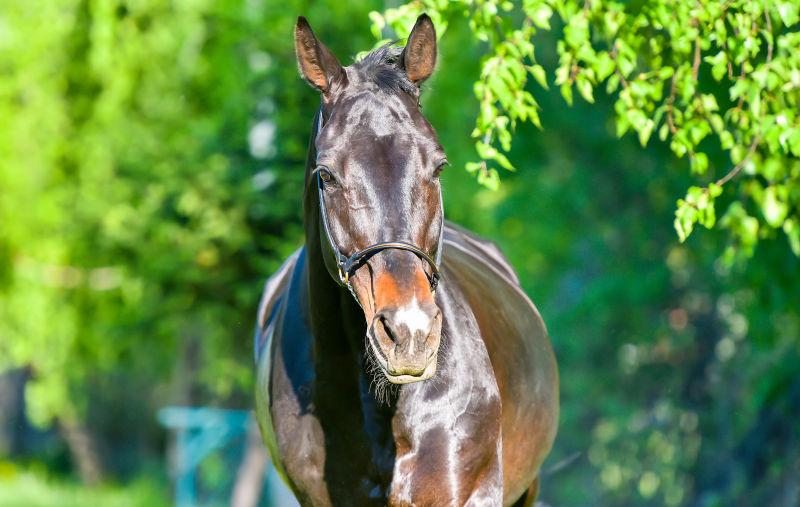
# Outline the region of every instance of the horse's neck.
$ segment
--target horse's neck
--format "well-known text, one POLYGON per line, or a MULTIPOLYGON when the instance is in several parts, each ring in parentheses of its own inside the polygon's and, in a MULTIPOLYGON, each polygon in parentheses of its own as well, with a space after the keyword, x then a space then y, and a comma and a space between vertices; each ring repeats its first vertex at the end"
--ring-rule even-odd
MULTIPOLYGON (((342 368, 360 368, 365 349, 364 340, 366 329, 363 313, 349 292, 337 284, 325 266, 322 241, 320 234, 320 219, 319 198, 314 184, 310 181, 312 169, 315 165, 314 133, 312 134, 307 155, 304 203, 304 215, 307 285, 308 294, 307 300, 310 329, 312 333, 315 347, 315 364, 318 380, 325 383, 327 375, 337 375, 342 378, 342 368), (341 364, 342 359, 347 360, 347 364, 341 364)), ((317 119, 315 115, 315 128, 317 119)))
POLYGON ((348 291, 337 284, 325 266, 319 232, 319 211, 316 202, 307 202, 313 197, 307 196, 304 219, 306 230, 306 249, 307 259, 306 266, 308 285, 308 302, 311 328, 318 351, 322 352, 327 351, 334 354, 343 354, 350 351, 356 359, 363 350, 363 337, 366 330, 363 313, 348 291))
POLYGON ((325 267, 321 255, 310 252, 308 257, 309 309, 312 316, 312 328, 316 335, 320 335, 318 339, 346 342, 347 335, 352 332, 352 324, 364 322, 364 316, 348 292, 335 283, 325 267))

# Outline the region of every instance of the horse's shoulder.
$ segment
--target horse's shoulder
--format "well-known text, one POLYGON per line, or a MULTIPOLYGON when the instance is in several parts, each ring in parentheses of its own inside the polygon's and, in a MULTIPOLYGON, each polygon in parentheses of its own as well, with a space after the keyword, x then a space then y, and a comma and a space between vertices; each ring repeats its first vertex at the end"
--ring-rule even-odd
POLYGON ((305 247, 300 247, 291 254, 275 272, 265 282, 258 308, 256 329, 254 342, 256 359, 263 347, 267 332, 275 317, 285 296, 294 271, 305 247))
POLYGON ((504 468, 515 462, 511 468, 528 472, 506 477, 506 487, 512 497, 520 496, 530 484, 549 450, 555 435, 558 411, 558 375, 555 359, 545 325, 538 310, 522 289, 510 264, 495 245, 459 228, 448 227, 445 232, 445 240, 442 286, 452 288, 451 294, 463 301, 463 310, 473 313, 490 359, 503 404, 503 446, 504 468))
POLYGON ((462 228, 448 224, 445 234, 445 248, 443 252, 443 285, 453 285, 458 288, 454 291, 475 316, 490 355, 494 356, 497 346, 501 345, 509 350, 516 349, 520 351, 520 358, 524 356, 534 363, 551 360, 550 346, 546 328, 538 309, 519 284, 519 280, 511 265, 496 245, 462 228))
POLYGON ((539 336, 546 337, 546 330, 539 311, 522 288, 518 277, 509 261, 495 244, 461 227, 448 222, 445 229, 443 259, 443 266, 445 273, 445 283, 449 280, 459 286, 461 292, 470 306, 479 305, 483 311, 503 310, 505 315, 514 315, 514 326, 522 330, 532 331, 539 336))

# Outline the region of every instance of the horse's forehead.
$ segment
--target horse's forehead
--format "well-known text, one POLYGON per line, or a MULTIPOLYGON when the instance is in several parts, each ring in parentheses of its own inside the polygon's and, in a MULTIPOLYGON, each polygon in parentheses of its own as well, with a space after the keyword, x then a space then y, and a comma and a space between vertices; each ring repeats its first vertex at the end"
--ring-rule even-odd
POLYGON ((427 152, 438 149, 438 142, 433 130, 424 118, 411 97, 387 90, 377 90, 370 87, 361 86, 349 91, 333 105, 330 118, 317 142, 317 148, 324 158, 334 163, 339 162, 347 173, 357 173, 369 167, 369 173, 374 174, 382 168, 395 174, 399 168, 408 166, 422 167, 427 159, 427 152))
POLYGON ((373 130, 376 135, 388 135, 394 132, 409 130, 413 123, 408 105, 397 94, 378 91, 379 92, 363 92, 345 99, 340 105, 341 113, 338 117, 341 123, 356 130, 373 130))

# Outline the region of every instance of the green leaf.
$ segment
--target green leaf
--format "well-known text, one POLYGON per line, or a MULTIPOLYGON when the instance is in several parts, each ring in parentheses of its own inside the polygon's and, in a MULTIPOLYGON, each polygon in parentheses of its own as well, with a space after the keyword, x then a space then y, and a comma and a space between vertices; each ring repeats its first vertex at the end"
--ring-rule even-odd
POLYGON ((572 87, 568 84, 564 84, 560 87, 560 91, 562 95, 567 104, 571 106, 573 102, 572 87))
POLYGON ((800 227, 796 219, 788 219, 784 221, 783 230, 787 237, 792 251, 796 256, 800 257, 800 227))
POLYGON ((638 130, 639 141, 642 147, 646 146, 653 131, 655 126, 655 122, 648 118, 640 127, 638 130))
POLYGON ((491 190, 495 190, 496 191, 499 187, 500 181, 498 172, 492 168, 487 168, 489 169, 479 171, 477 175, 477 179, 478 183, 482 185, 491 190))
POLYGON ((748 150, 744 146, 740 145, 735 145, 730 151, 731 160, 734 164, 738 164, 742 162, 747 154, 748 150))
POLYGON ((691 169, 694 174, 702 175, 706 173, 709 164, 707 155, 701 152, 697 152, 691 157, 690 161, 691 169))
POLYGON ((612 74, 608 79, 606 87, 606 93, 610 94, 616 91, 620 83, 620 77, 616 74, 612 74))
POLYGON ((730 150, 734 145, 735 142, 732 134, 728 131, 721 131, 719 135, 721 147, 726 150, 730 150))
POLYGON ((658 70, 658 75, 659 79, 664 80, 671 78, 674 74, 675 72, 673 68, 668 66, 662 68, 658 70))
POLYGON ((684 242, 691 234, 693 230, 694 224, 697 220, 697 213, 694 207, 682 199, 678 200, 675 214, 674 227, 678 235, 680 242, 684 242))
POLYGON ((784 24, 788 27, 790 27, 796 23, 800 17, 799 12, 800 7, 796 1, 797 0, 791 0, 787 1, 783 1, 777 2, 777 10, 780 17, 784 24))
POLYGON ((669 134, 669 127, 667 123, 664 123, 659 129, 658 135, 660 140, 664 142, 667 138, 669 134))
POLYGON ((526 0, 523 4, 524 9, 535 25, 541 28, 549 30, 550 29, 550 25, 549 21, 552 16, 553 12, 550 6, 543 1, 530 1, 526 0))
POLYGON ((477 153, 482 159, 486 160, 493 159, 497 153, 496 149, 490 145, 485 143, 482 141, 478 141, 475 145, 477 153))
POLYGON ((603 81, 613 73, 615 69, 615 64, 613 60, 606 51, 602 51, 597 54, 597 57, 594 63, 594 67, 597 73, 597 79, 598 83, 603 81))
POLYGON ((685 198, 678 200, 675 216, 674 225, 681 242, 685 241, 689 236, 693 230, 694 224, 698 223, 709 229, 713 227, 716 221, 714 200, 721 192, 721 188, 717 185, 713 185, 708 188, 702 188, 694 186, 690 187, 685 198))
POLYGON ((591 82, 580 72, 576 77, 575 83, 578 90, 581 95, 586 101, 590 103, 594 103, 593 90, 591 82))
POLYGON ((795 127, 790 129, 787 137, 787 143, 792 154, 797 157, 800 157, 800 128, 795 127))
POLYGON ((763 193, 761 203, 761 210, 768 224, 773 228, 777 228, 782 226, 789 211, 789 207, 783 198, 785 187, 777 185, 773 185, 766 188, 763 193))
POLYGON ((468 162, 465 164, 465 168, 468 173, 472 173, 476 172, 481 169, 482 165, 481 163, 477 162, 468 162))
POLYGON ((541 65, 536 64, 529 67, 530 72, 536 81, 545 89, 549 89, 547 81, 546 73, 544 69, 541 65))
POLYGON ((746 256, 751 256, 758 241, 759 223, 757 219, 749 215, 740 201, 734 201, 728 208, 720 223, 722 227, 730 231, 737 246, 743 251, 746 256))
POLYGON ((719 107, 715 96, 711 94, 702 94, 700 97, 702 105, 705 112, 711 112, 718 111, 719 107))
POLYGON ((728 67, 727 66, 727 56, 725 51, 720 51, 715 55, 711 56, 707 56, 703 59, 711 65, 711 71, 713 78, 717 81, 721 81, 726 76, 728 67))

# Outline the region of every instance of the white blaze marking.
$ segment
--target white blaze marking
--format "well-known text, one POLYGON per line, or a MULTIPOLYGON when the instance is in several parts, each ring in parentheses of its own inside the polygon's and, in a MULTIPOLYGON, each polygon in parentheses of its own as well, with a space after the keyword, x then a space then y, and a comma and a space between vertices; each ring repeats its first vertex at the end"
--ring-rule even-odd
MULTIPOLYGON (((426 332, 431 328, 431 319, 420 307, 415 296, 410 304, 398 309, 395 315, 395 322, 400 325, 405 325, 409 330, 413 336, 417 331, 426 332)), ((413 349, 408 352, 414 354, 413 349)), ((414 347, 413 340, 410 346, 414 347)))

